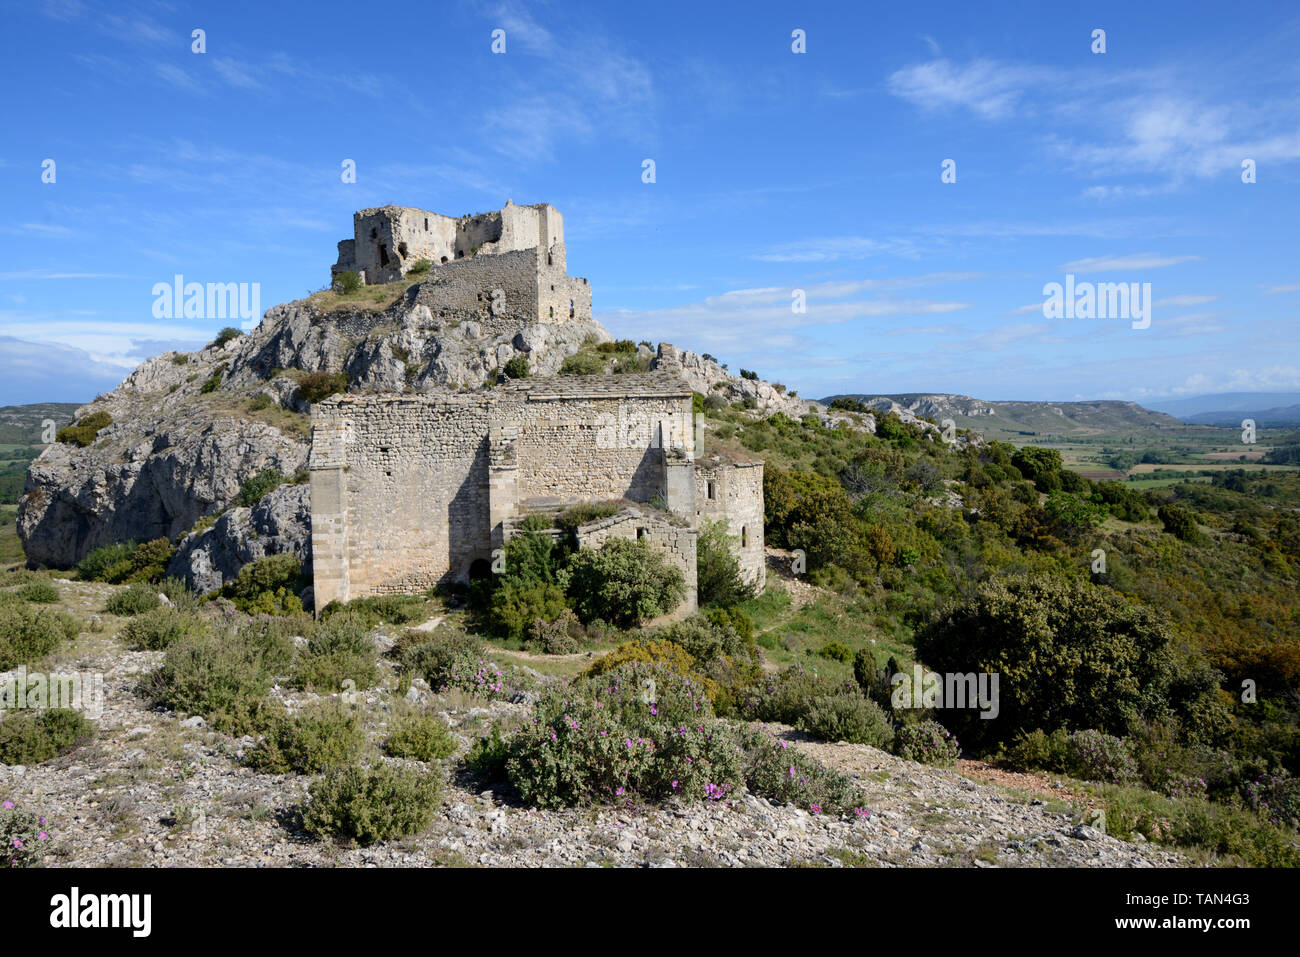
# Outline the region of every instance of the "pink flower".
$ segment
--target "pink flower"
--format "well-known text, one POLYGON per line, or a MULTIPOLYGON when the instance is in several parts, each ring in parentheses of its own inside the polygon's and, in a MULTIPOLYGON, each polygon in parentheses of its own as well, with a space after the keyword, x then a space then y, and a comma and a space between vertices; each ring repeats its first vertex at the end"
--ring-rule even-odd
POLYGON ((12 801, 6 801, 2 804, 4 809, 13 809, 15 806, 12 801))

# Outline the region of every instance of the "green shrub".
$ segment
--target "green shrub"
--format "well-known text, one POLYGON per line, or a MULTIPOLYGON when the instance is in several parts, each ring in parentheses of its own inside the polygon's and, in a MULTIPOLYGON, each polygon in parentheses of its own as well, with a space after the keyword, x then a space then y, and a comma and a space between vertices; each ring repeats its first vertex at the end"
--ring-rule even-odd
POLYGON ((755 593, 755 588, 744 580, 739 562, 731 546, 733 539, 728 533, 726 521, 705 521, 701 526, 697 540, 697 577, 698 599, 700 605, 734 606, 753 597, 755 593))
POLYGON ((277 554, 265 556, 243 566, 235 579, 224 586, 222 594, 233 601, 237 607, 249 614, 297 614, 303 611, 301 601, 295 593, 303 587, 300 559, 291 554, 277 554))
POLYGON ((1039 728, 1027 733, 1022 732, 1016 741, 1000 750, 996 759, 998 766, 1017 772, 1040 770, 1061 774, 1068 773, 1071 765, 1069 750, 1069 733, 1063 729, 1058 729, 1049 734, 1039 728))
POLYGON ((71 444, 75 444, 81 447, 89 446, 95 439, 100 431, 112 424, 113 420, 110 414, 105 411, 97 411, 86 416, 74 424, 60 428, 56 434, 56 442, 71 444))
POLYGON ((795 663, 775 675, 767 675, 747 690, 740 703, 740 713, 748 720, 797 724, 805 713, 809 702, 815 698, 858 693, 854 684, 835 680, 810 671, 795 663))
POLYGON ((511 379, 521 379, 530 377, 530 369, 527 357, 522 355, 516 355, 507 361, 503 367, 503 371, 506 376, 511 379))
POLYGON ((333 276, 333 282, 339 287, 340 291, 347 294, 353 293, 360 289, 362 284, 360 276, 358 272, 350 270, 346 270, 338 273, 333 276))
POLYGON ((428 259, 420 259, 413 263, 407 271, 408 275, 421 275, 430 271, 433 263, 428 259))
POLYGON ((37 867, 48 850, 50 837, 45 818, 31 812, 19 810, 12 802, 6 802, 0 809, 0 848, 4 849, 0 854, 0 869, 37 867))
POLYGON ((863 806, 863 793, 851 778, 800 752, 786 741, 764 729, 747 729, 741 735, 741 745, 744 751, 744 780, 751 793, 777 803, 789 804, 817 814, 841 814, 854 813, 862 817, 869 813, 863 806))
POLYGON ((1190 510, 1178 505, 1169 504, 1160 506, 1157 511, 1158 517, 1163 524, 1165 531, 1179 539, 1194 544, 1204 542, 1204 537, 1200 530, 1194 514, 1190 510))
POLYGON ((610 517, 618 512, 620 506, 615 502, 591 502, 572 505, 564 509, 555 516, 555 526, 571 533, 581 526, 610 517))
POLYGON ((206 348, 220 347, 237 338, 245 334, 240 329, 233 327, 222 328, 214 339, 206 348))
POLYGON ((296 715, 278 715, 269 721, 262 740, 249 754, 247 763, 260 770, 277 774, 293 772, 300 774, 314 774, 351 765, 360 754, 366 740, 360 720, 348 707, 333 701, 321 701, 308 706, 296 715))
POLYGON ((157 587, 146 583, 138 582, 110 595, 106 603, 106 610, 112 614, 122 616, 132 616, 158 608, 161 604, 157 587))
POLYGON ((832 640, 822 647, 819 653, 822 657, 847 663, 854 661, 854 651, 839 641, 832 640))
POLYGON ((24 585, 17 589, 16 594, 21 600, 41 604, 58 603, 60 596, 59 590, 51 582, 44 580, 37 580, 24 585))
POLYGON ((721 800, 741 784, 741 755, 726 727, 715 720, 709 702, 699 685, 666 666, 629 663, 598 678, 586 679, 565 690, 547 693, 536 707, 534 719, 513 736, 506 772, 526 803, 541 807, 556 807, 630 800, 660 802, 674 796, 687 800, 721 800))
POLYGON ((916 634, 915 645, 919 657, 937 673, 1000 673, 999 720, 985 722, 974 710, 953 710, 954 729, 969 746, 987 745, 997 737, 1005 742, 1036 728, 1078 730, 1091 728, 1114 734, 1123 733, 1131 722, 1200 710, 1214 694, 1214 688, 1181 683, 1179 658, 1173 652, 1173 633, 1163 619, 1154 612, 1104 587, 1042 575, 1034 577, 1012 577, 981 583, 972 598, 943 612, 916 634))
POLYGON ((501 699, 510 696, 500 669, 486 658, 482 643, 466 635, 435 635, 426 641, 409 648, 402 657, 403 667, 409 671, 423 676, 432 689, 440 693, 452 688, 489 699, 501 699))
POLYGON ((392 757, 428 762, 448 757, 456 750, 456 743, 445 720, 438 715, 424 712, 399 710, 393 714, 389 724, 389 734, 384 743, 384 751, 392 757))
POLYGON ((1138 776, 1138 767, 1129 744, 1123 739, 1092 730, 1074 732, 1068 737, 1067 756, 1069 773, 1082 779, 1104 781, 1115 784, 1134 782, 1138 776))
POLYGON ((119 632, 119 637, 130 647, 148 650, 164 650, 181 641, 206 631, 207 627, 197 614, 162 605, 141 613, 131 618, 119 632))
POLYGON ((564 592, 555 585, 545 582, 528 582, 513 578, 507 578, 493 591, 487 615, 487 626, 493 634, 512 639, 523 639, 535 622, 555 621, 568 611, 564 592))
POLYGON ((124 562, 130 563, 136 548, 134 540, 123 543, 101 546, 89 552, 76 567, 79 579, 90 581, 108 581, 107 574, 110 569, 124 562))
POLYGON ((364 621, 342 615, 337 615, 318 625, 308 643, 297 658, 294 680, 297 686, 310 690, 332 693, 342 690, 365 690, 378 683, 380 676, 376 647, 369 635, 369 629, 364 621))
POLYGON ((596 375, 603 374, 605 370, 605 361, 598 355, 586 352, 579 352, 564 358, 558 374, 565 375, 596 375))
POLYGON ((311 403, 319 402, 332 395, 345 392, 348 387, 348 379, 346 374, 341 372, 333 373, 322 371, 316 371, 308 374, 301 379, 296 390, 295 394, 298 399, 311 403))
POLYGON ((583 630, 579 621, 572 611, 566 608, 553 620, 536 619, 528 626, 526 644, 529 650, 535 653, 554 655, 571 654, 577 652, 582 645, 583 630))
POLYGON ((321 840, 331 839, 364 845, 418 834, 428 826, 440 803, 442 783, 440 769, 401 768, 379 764, 371 768, 349 767, 329 771, 310 786, 308 803, 303 813, 303 827, 308 833, 321 840))
POLYGON ((938 722, 927 719, 916 722, 906 722, 897 729, 894 736, 894 752, 901 758, 925 764, 944 766, 953 764, 961 753, 960 745, 954 736, 938 722))
POLYGON ((92 551, 77 566, 78 576, 82 579, 118 584, 140 582, 155 582, 162 578, 174 552, 174 548, 167 538, 162 537, 137 545, 134 541, 100 547, 92 551))
POLYGON ((894 737, 892 726, 888 717, 880 707, 854 690, 848 693, 816 697, 809 700, 797 726, 819 740, 828 741, 842 741, 887 749, 894 737))
POLYGON ((407 625, 426 621, 430 615, 429 601, 421 595, 389 594, 354 599, 344 604, 334 600, 321 611, 321 621, 327 621, 339 614, 364 620, 368 627, 372 628, 381 623, 407 625))
POLYGON ((219 633, 212 631, 198 632, 167 649, 162 665, 146 679, 146 686, 156 702, 178 712, 201 715, 220 730, 237 735, 255 730, 262 722, 266 696, 283 654, 266 635, 243 629, 219 633))
POLYGON ((94 725, 78 711, 69 709, 13 710, 0 723, 0 763, 8 765, 30 765, 39 764, 71 750, 89 738, 94 733, 94 725))
POLYGON ((47 608, 34 608, 24 603, 0 604, 0 671, 11 669, 20 664, 32 662, 56 650, 63 644, 74 639, 80 631, 78 621, 66 612, 47 608))
POLYGON ((200 389, 200 394, 209 394, 217 390, 221 385, 224 370, 219 369, 212 374, 209 378, 205 380, 200 389))
POLYGON ((648 619, 670 612, 678 606, 685 595, 684 577, 680 569, 669 564, 662 553, 652 549, 641 540, 610 539, 599 551, 583 548, 572 557, 568 570, 568 593, 574 610, 584 623, 600 619, 622 627, 630 627, 648 619))
POLYGON ((267 468, 243 482, 233 504, 239 507, 250 507, 258 502, 266 494, 291 480, 283 475, 277 469, 267 468))
POLYGON ((466 755, 465 762, 466 767, 481 779, 487 781, 505 780, 506 776, 506 765, 510 752, 509 736, 503 733, 500 723, 494 722, 486 735, 479 737, 474 741, 466 755))

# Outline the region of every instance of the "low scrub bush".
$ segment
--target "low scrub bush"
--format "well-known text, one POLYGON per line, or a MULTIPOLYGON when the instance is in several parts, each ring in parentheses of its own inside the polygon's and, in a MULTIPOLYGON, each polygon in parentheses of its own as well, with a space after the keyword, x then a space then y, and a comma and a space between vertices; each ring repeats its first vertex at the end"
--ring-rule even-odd
POLYGON ((1120 738, 1093 730, 1070 733, 1067 747, 1068 769, 1074 776, 1088 780, 1104 781, 1115 784, 1123 784, 1135 781, 1138 776, 1138 766, 1128 742, 1120 738))
POLYGON ((145 583, 139 582, 111 595, 106 602, 106 610, 112 614, 122 616, 133 616, 158 608, 161 604, 157 587, 145 583))
POLYGON ((22 602, 0 604, 0 670, 8 670, 20 664, 29 663, 49 654, 76 637, 80 629, 78 622, 69 613, 49 608, 36 608, 22 602))
POLYGON ((12 802, 6 801, 0 809, 0 869, 13 868, 26 868, 40 866, 42 856, 48 851, 50 837, 45 818, 28 811, 21 810, 12 802))
POLYGON ((953 765, 961 752, 960 745, 955 737, 937 721, 927 719, 922 721, 904 723, 896 731, 894 737, 894 751, 899 757, 924 764, 944 766, 953 765))
POLYGON ((256 730, 264 720, 265 699, 275 672, 272 667, 284 654, 272 638, 249 630, 230 630, 222 632, 210 631, 198 633, 167 649, 162 665, 148 677, 146 684, 155 701, 175 711, 201 715, 220 730, 237 735, 256 730))
POLYGON ((239 609, 249 614, 292 615, 301 613, 304 609, 297 593, 303 586, 300 560, 290 553, 265 556, 243 566, 234 581, 225 585, 221 593, 233 601, 239 609))
POLYGON ((0 763, 8 765, 32 765, 42 763, 71 750, 91 737, 95 726, 78 711, 69 709, 23 710, 9 711, 0 724, 0 763))
POLYGON ((400 625, 414 624, 427 620, 430 615, 430 606, 427 599, 419 595, 392 594, 372 596, 352 600, 345 604, 337 601, 332 602, 323 609, 320 616, 322 621, 327 621, 339 614, 363 618, 370 628, 382 623, 400 625))
POLYGON ((345 392, 348 387, 348 376, 343 372, 333 373, 318 371, 307 374, 300 380, 295 393, 297 399, 311 403, 319 402, 332 395, 345 392))
POLYGON ((48 581, 44 579, 30 582, 18 588, 16 592, 17 597, 28 602, 40 604, 48 604, 58 602, 60 597, 59 589, 48 581))
POLYGON ((570 609, 566 608, 553 620, 536 619, 529 625, 526 640, 526 646, 532 653, 554 655, 577 653, 582 646, 585 636, 580 622, 570 609))
POLYGON ((393 757, 429 762, 448 757, 456 750, 456 743, 445 720, 436 714, 411 710, 400 710, 394 713, 389 723, 389 733, 384 743, 384 752, 393 757))
POLYGON ((106 582, 112 584, 128 584, 138 582, 156 582, 162 578, 174 553, 174 549, 168 538, 158 538, 138 545, 133 541, 104 546, 92 550, 77 566, 78 577, 85 580, 106 582))
POLYGON ((262 739, 249 755, 248 764, 260 770, 278 774, 293 772, 300 774, 314 774, 351 765, 360 754, 365 742, 364 732, 359 719, 348 707, 333 701, 324 701, 310 705, 295 715, 279 715, 269 720, 262 739))
POLYGON ((812 698, 798 721, 798 727, 821 741, 842 741, 888 749, 894 737, 892 725, 886 713, 875 703, 855 691, 812 698))
POLYGON ((510 696, 500 669, 486 658, 482 644, 469 636, 454 634, 450 635, 435 635, 425 642, 409 647, 402 657, 402 666, 413 673, 423 676, 433 690, 440 693, 453 688, 488 699, 501 699, 510 696))
POLYGON ((167 606, 160 606, 134 616, 121 629, 119 636, 129 647, 147 650, 164 650, 179 642, 206 631, 207 626, 197 614, 167 606))
POLYGON ((774 802, 792 805, 815 814, 866 814, 861 790, 849 777, 803 754, 784 740, 765 729, 748 729, 741 737, 744 759, 743 773, 746 785, 752 793, 774 802))
POLYGON ((364 845, 418 834, 428 826, 440 803, 442 786, 442 771, 436 768, 424 769, 379 764, 369 768, 353 766, 329 771, 309 787, 309 800, 302 817, 304 829, 319 840, 330 839, 364 845))
POLYGON ((741 715, 750 720, 779 722, 793 725, 798 723, 805 713, 809 702, 816 698, 858 693, 854 684, 819 675, 795 663, 775 675, 764 676, 745 692, 740 701, 739 708, 741 715))
POLYGON ((58 430, 56 434, 56 441, 61 443, 74 444, 83 447, 90 446, 101 430, 111 425, 113 421, 109 413, 102 411, 97 411, 84 417, 72 425, 66 426, 58 430))
POLYGON ((342 615, 338 615, 317 625, 304 650, 298 655, 295 665, 294 683, 301 688, 329 693, 334 693, 345 689, 362 690, 373 687, 379 680, 378 651, 369 634, 369 629, 363 619, 342 615))
POLYGON ((632 799, 655 803, 677 796, 684 800, 721 800, 741 785, 741 755, 728 729, 715 719, 707 698, 700 686, 668 667, 633 663, 544 696, 537 706, 534 718, 513 736, 507 767, 509 778, 527 803, 541 807, 599 804, 632 799))
POLYGON ((662 553, 654 550, 641 540, 611 539, 598 550, 583 548, 571 558, 567 572, 567 590, 573 609, 584 623, 600 619, 622 627, 631 627, 645 620, 670 612, 677 607, 685 596, 684 576, 679 568, 669 564, 662 553))

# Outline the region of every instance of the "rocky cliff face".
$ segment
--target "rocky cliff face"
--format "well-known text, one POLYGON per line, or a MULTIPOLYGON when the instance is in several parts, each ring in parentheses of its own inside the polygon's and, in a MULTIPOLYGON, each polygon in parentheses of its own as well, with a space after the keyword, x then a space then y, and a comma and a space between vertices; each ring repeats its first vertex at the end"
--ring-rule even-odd
MULTIPOLYGON (((587 341, 609 341, 609 333, 594 320, 536 324, 505 316, 439 309, 435 290, 419 283, 395 292, 393 301, 373 307, 347 303, 329 292, 274 307, 253 332, 193 353, 167 353, 142 363, 119 387, 77 410, 78 419, 102 411, 113 419, 87 447, 56 442, 31 464, 17 525, 30 564, 68 568, 101 544, 168 537, 179 547, 169 570, 203 592, 218 588, 247 562, 267 554, 291 552, 309 560, 309 506, 304 485, 284 485, 250 508, 231 508, 245 482, 269 468, 289 479, 308 465, 310 404, 297 394, 301 378, 312 372, 346 373, 350 390, 393 391, 484 387, 513 356, 526 356, 533 375, 551 375, 587 341)), ((664 344, 653 365, 676 365, 694 389, 734 402, 751 396, 762 410, 838 418, 816 402, 793 397, 769 383, 730 376, 717 363, 664 344)))

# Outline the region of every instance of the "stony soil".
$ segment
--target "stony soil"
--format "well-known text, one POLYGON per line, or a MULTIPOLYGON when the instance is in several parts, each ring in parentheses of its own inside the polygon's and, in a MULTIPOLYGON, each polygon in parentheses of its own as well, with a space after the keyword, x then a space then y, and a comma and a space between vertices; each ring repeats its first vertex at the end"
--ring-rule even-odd
MULTIPOLYGON (((314 841, 297 830, 297 810, 305 800, 308 778, 257 773, 240 762, 256 741, 213 732, 199 719, 153 709, 137 689, 142 676, 158 663, 162 653, 126 651, 113 635, 120 622, 100 610, 112 586, 60 581, 66 603, 84 617, 100 613, 104 629, 83 635, 45 669, 104 672, 105 707, 94 743, 38 767, 0 766, 0 798, 46 816, 53 838, 47 864, 62 866, 724 866, 853 865, 866 866, 1182 866, 1184 857, 1153 845, 1122 843, 1080 823, 1084 809, 1071 791, 1047 778, 1003 774, 972 761, 949 771, 915 764, 866 746, 812 742, 785 728, 794 746, 857 777, 870 813, 865 819, 839 820, 743 794, 723 804, 644 809, 633 806, 542 812, 523 807, 509 792, 485 790, 452 762, 442 805, 428 831, 417 837, 367 848, 344 848, 314 841)), ((485 702, 462 694, 434 695, 417 684, 409 697, 446 715, 464 749, 493 719, 522 720, 529 707, 525 703, 485 702)), ((371 742, 381 741, 393 693, 378 689, 356 697, 365 707, 371 742)), ((289 702, 316 697, 279 688, 273 694, 289 702)))

